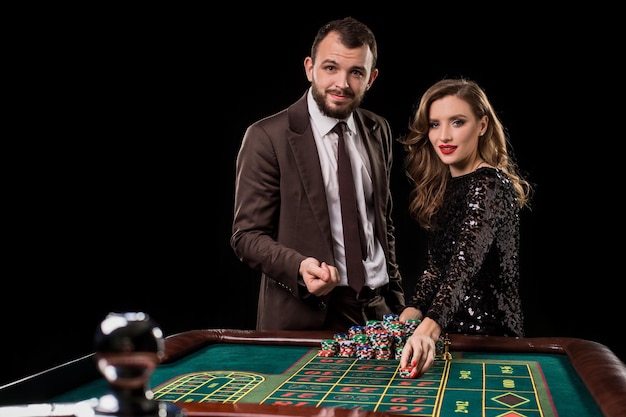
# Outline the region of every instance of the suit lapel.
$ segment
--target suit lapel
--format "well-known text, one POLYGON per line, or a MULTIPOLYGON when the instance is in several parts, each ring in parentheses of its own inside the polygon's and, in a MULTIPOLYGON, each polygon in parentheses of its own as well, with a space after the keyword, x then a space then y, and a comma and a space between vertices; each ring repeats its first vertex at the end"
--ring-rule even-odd
POLYGON ((303 97, 287 109, 289 124, 288 139, 305 193, 314 216, 327 243, 332 250, 332 236, 325 189, 316 145, 310 124, 305 92, 303 97))

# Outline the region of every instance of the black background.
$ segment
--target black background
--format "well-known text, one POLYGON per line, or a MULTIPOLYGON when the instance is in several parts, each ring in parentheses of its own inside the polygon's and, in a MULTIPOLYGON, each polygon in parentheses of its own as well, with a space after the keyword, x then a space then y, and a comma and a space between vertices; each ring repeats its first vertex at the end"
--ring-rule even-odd
MULTIPOLYGON (((0 385, 92 352, 93 333, 109 311, 145 311, 158 322, 166 335, 201 328, 254 328, 259 275, 238 262, 229 244, 232 217, 235 157, 246 125, 282 109, 300 97, 308 85, 302 65, 317 29, 329 19, 351 15, 366 22, 378 36, 380 74, 362 106, 387 117, 397 137, 404 134, 417 99, 430 84, 445 76, 467 76, 483 86, 509 132, 519 164, 536 187, 532 208, 522 213, 522 287, 527 337, 577 337, 604 343, 625 361, 621 284, 623 214, 616 211, 622 187, 613 179, 619 155, 615 146, 621 138, 621 119, 612 115, 613 84, 613 36, 609 24, 596 31, 589 29, 600 14, 576 9, 577 18, 525 9, 500 11, 501 17, 449 7, 440 10, 419 8, 364 12, 336 10, 291 18, 268 16, 268 10, 229 11, 221 15, 199 10, 166 10, 110 14, 110 19, 86 13, 77 21, 66 18, 34 36, 25 29, 20 33, 28 47, 14 50, 11 105, 5 117, 12 128, 5 132, 5 242, 1 330, 4 357, 0 362, 0 385)), ((409 293, 423 262, 423 235, 407 214, 408 187, 401 169, 402 150, 397 147, 393 185, 399 263, 409 293)))

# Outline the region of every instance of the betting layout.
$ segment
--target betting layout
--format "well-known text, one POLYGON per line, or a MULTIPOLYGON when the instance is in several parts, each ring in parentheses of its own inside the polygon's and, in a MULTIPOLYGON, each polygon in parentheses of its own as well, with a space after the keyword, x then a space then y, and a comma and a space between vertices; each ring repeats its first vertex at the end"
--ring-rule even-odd
POLYGON ((226 403, 247 402, 273 404, 289 406, 304 406, 352 408, 412 416, 441 416, 445 415, 543 417, 555 416, 543 382, 538 364, 524 361, 463 359, 446 360, 438 358, 432 368, 419 378, 411 379, 400 377, 398 359, 383 360, 334 357, 322 357, 317 354, 318 349, 312 349, 284 375, 262 375, 249 372, 215 371, 185 374, 154 389, 155 399, 180 403, 189 402, 219 402, 226 403))

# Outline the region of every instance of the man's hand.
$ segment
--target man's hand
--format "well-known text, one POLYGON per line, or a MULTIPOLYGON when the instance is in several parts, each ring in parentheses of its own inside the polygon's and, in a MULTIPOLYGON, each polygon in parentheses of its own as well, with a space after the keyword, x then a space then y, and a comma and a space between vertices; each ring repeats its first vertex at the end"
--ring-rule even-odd
POLYGON ((340 281, 339 275, 336 267, 329 265, 325 262, 320 262, 314 258, 310 257, 305 259, 301 262, 299 272, 303 279, 309 293, 319 297, 328 294, 340 281))

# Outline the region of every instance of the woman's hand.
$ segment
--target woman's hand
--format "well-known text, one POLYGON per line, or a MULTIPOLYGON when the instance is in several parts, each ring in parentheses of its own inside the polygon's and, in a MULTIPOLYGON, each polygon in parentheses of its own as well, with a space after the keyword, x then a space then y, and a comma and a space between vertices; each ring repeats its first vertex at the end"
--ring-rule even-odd
POLYGON ((425 317, 417 327, 413 334, 408 338, 403 348, 400 363, 400 369, 412 368, 409 373, 408 377, 411 378, 421 377, 434 363, 436 352, 435 342, 439 337, 441 333, 441 327, 432 319, 425 317))
POLYGON ((420 310, 414 307, 406 307, 401 313, 399 316, 399 321, 405 324, 407 320, 421 320, 423 316, 420 310))

